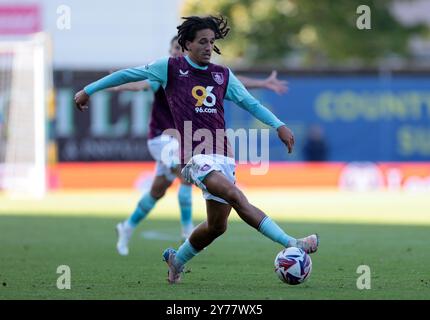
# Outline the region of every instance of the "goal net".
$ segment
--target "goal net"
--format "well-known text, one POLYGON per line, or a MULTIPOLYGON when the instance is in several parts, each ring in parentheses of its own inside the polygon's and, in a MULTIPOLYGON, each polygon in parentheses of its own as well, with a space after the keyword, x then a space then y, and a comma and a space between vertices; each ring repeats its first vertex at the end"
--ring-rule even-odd
POLYGON ((0 190, 13 195, 26 195, 43 196, 47 188, 47 173, 46 160, 47 138, 47 108, 48 98, 53 89, 52 70, 52 57, 49 37, 43 33, 32 36, 29 40, 15 41, 0 41, 0 190))

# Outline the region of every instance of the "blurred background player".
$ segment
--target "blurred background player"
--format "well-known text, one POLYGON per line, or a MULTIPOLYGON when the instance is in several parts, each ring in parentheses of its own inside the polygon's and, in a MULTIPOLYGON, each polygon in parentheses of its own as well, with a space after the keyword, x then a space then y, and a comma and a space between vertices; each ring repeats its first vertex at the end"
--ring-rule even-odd
POLYGON ((192 128, 191 137, 199 129, 207 129, 215 139, 206 139, 202 142, 191 140, 192 150, 181 149, 181 164, 187 163, 182 172, 185 179, 201 188, 206 201, 207 219, 196 227, 189 238, 183 243, 177 252, 171 248, 164 250, 163 257, 169 266, 168 277, 169 284, 180 282, 182 272, 186 263, 226 231, 228 217, 233 207, 241 219, 270 239, 286 247, 298 247, 309 253, 315 252, 320 242, 316 234, 300 239, 289 236, 272 220, 260 210, 248 202, 245 196, 235 184, 235 162, 225 134, 223 136, 223 145, 217 143, 219 131, 225 132, 225 122, 223 112, 223 100, 228 99, 247 111, 259 120, 277 130, 279 138, 288 148, 288 153, 292 152, 294 144, 294 137, 290 129, 252 96, 228 68, 210 63, 212 52, 221 53, 215 44, 215 40, 224 38, 228 32, 227 23, 222 17, 185 17, 185 21, 178 28, 178 42, 189 54, 184 57, 160 59, 146 66, 127 69, 116 72, 87 86, 75 95, 75 102, 78 109, 82 111, 86 109, 90 96, 98 91, 130 82, 148 79, 160 82, 165 90, 176 128, 182 140, 187 138, 184 133, 185 122, 192 119, 192 128), (197 145, 202 152, 194 155, 197 145), (206 102, 204 109, 197 108, 206 102), (189 105, 198 107, 189 109, 189 105), (186 75, 185 79, 179 75, 186 75), (209 93, 211 98, 208 102, 209 93))
MULTIPOLYGON (((112 91, 131 91, 152 90, 154 93, 154 98, 149 125, 148 140, 148 148, 151 155, 156 162, 155 178, 151 185, 150 190, 144 194, 139 201, 134 211, 129 218, 124 221, 117 224, 116 229, 118 237, 117 246, 117 250, 120 255, 128 255, 129 251, 128 243, 136 227, 149 213, 154 207, 157 201, 162 198, 176 177, 180 178, 181 182, 178 192, 178 198, 180 210, 182 231, 181 236, 183 242, 187 239, 194 228, 192 220, 192 191, 191 184, 186 182, 180 174, 180 170, 177 166, 179 161, 178 156, 178 143, 176 139, 171 136, 163 134, 164 131, 174 127, 174 122, 165 95, 164 91, 159 82, 153 81, 139 81, 121 85, 110 89, 112 91)), ((241 76, 237 78, 248 88, 259 88, 271 90, 279 94, 287 93, 287 81, 277 79, 277 71, 272 71, 269 77, 262 79, 258 79, 241 76)), ((178 43, 176 35, 170 42, 169 56, 174 57, 182 56, 184 52, 178 43)))

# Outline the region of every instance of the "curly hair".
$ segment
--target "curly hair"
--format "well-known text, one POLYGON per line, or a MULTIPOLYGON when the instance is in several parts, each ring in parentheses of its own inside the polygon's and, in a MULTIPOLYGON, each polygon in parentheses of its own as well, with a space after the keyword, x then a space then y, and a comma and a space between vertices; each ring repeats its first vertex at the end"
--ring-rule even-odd
MULTIPOLYGON (((178 31, 178 42, 181 47, 183 51, 187 49, 186 45, 186 41, 193 41, 195 38, 198 31, 205 29, 210 29, 214 32, 215 36, 215 40, 221 39, 225 38, 230 30, 227 24, 227 20, 222 16, 218 17, 212 16, 201 17, 197 16, 190 16, 188 17, 182 17, 185 21, 177 27, 178 31)), ((218 47, 214 45, 214 50, 217 54, 221 54, 221 53, 218 47)))

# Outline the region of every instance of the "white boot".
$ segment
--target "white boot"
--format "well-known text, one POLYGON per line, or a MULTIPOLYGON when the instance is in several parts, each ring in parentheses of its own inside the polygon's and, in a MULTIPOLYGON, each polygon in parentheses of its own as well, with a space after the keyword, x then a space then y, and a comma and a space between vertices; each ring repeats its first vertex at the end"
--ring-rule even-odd
POLYGON ((116 229, 118 238, 117 245, 116 245, 118 253, 123 256, 125 256, 129 254, 128 244, 134 230, 133 226, 132 228, 126 221, 117 224, 116 229))

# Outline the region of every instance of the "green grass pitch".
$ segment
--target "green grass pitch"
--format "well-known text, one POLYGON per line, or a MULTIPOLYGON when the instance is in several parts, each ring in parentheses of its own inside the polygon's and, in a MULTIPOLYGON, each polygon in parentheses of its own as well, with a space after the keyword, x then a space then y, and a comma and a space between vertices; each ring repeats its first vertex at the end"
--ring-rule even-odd
POLYGON ((116 235, 113 228, 120 218, 96 216, 62 216, 10 214, 3 212, 0 216, 0 299, 233 299, 430 299, 430 253, 429 249, 430 235, 429 226, 341 223, 279 222, 291 235, 302 236, 317 231, 321 237, 320 251, 312 255, 313 269, 310 278, 303 285, 291 286, 281 283, 274 272, 273 262, 276 255, 282 248, 243 223, 234 219, 230 222, 228 232, 189 263, 181 284, 173 286, 166 284, 166 264, 161 259, 161 252, 168 246, 177 247, 179 242, 179 224, 176 218, 158 219, 156 215, 139 226, 132 238, 129 257, 120 257, 115 250, 116 235), (371 272, 371 290, 357 290, 356 282, 359 276, 356 272, 359 265, 369 265, 371 272), (68 265, 71 269, 71 290, 60 290, 55 286, 59 275, 56 271, 59 265, 68 265), (145 238, 145 234, 155 236, 151 239, 145 238))

